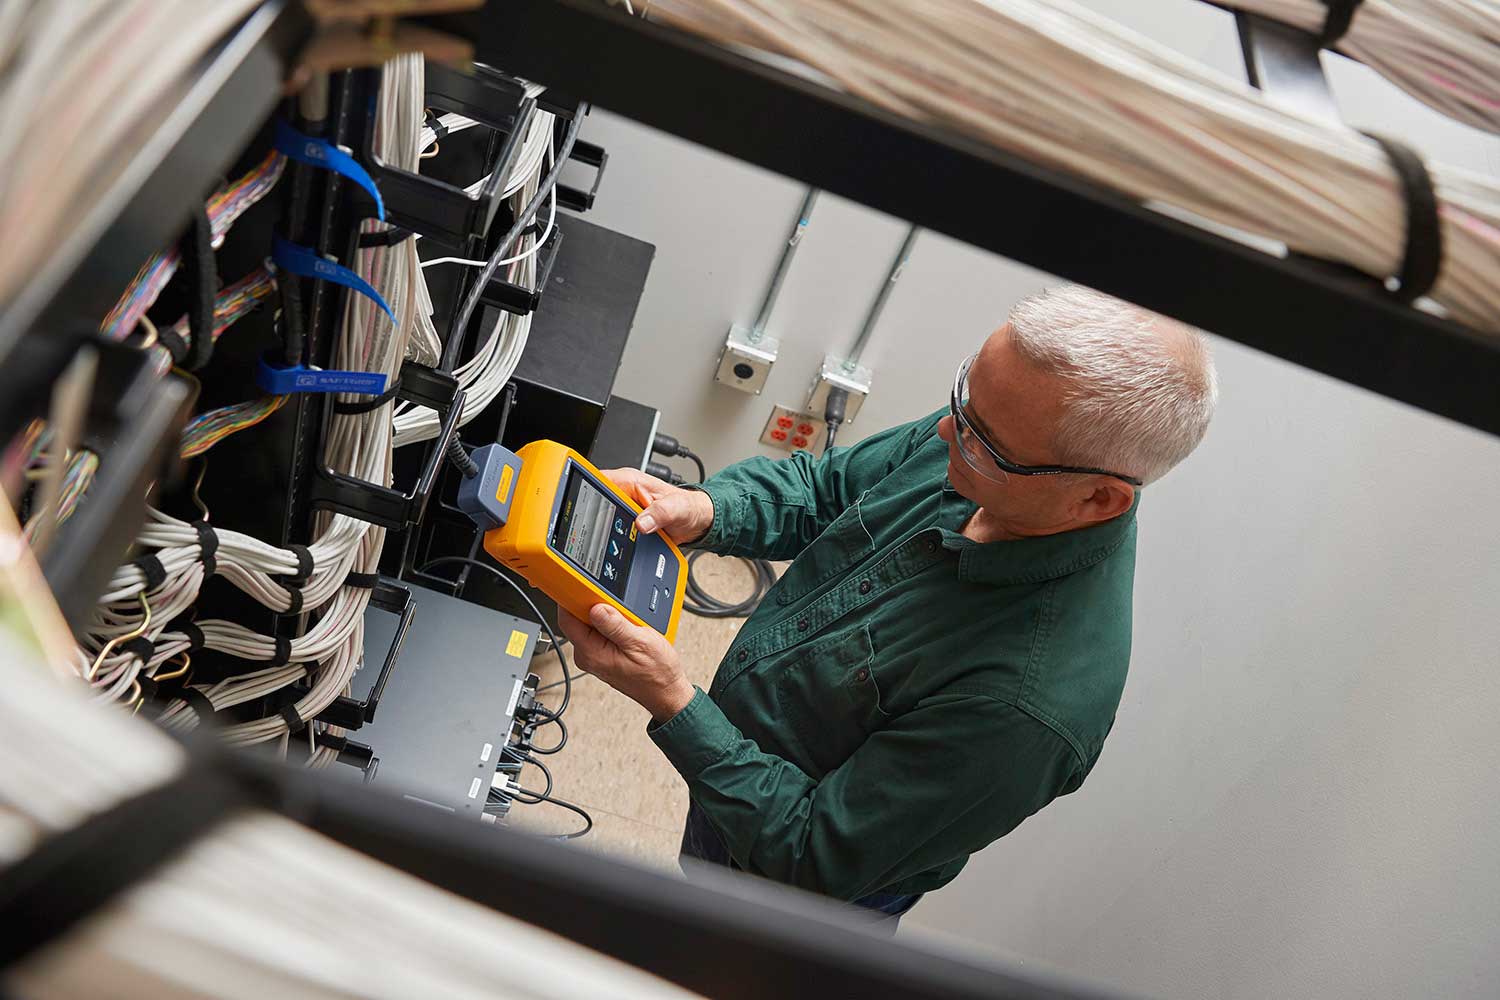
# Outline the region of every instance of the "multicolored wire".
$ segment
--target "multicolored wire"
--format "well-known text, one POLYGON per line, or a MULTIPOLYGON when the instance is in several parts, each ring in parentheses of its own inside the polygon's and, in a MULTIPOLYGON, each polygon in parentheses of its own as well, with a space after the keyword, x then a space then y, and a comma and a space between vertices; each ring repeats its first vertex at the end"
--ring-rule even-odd
MULTIPOLYGON (((221 289, 215 301, 215 320, 213 334, 215 342, 234 323, 254 309, 275 290, 275 266, 268 261, 238 281, 221 289)), ((151 347, 152 363, 157 375, 162 376, 172 367, 173 359, 167 348, 159 341, 151 347)), ((186 342, 190 340, 188 317, 183 316, 167 329, 186 342)))
POLYGON ((191 458, 202 454, 230 435, 262 422, 282 407, 290 397, 283 395, 275 395, 230 405, 202 413, 189 422, 182 435, 180 453, 183 458, 191 458))
MULTIPOLYGON (((217 248, 235 221, 274 188, 283 171, 286 161, 284 155, 272 150, 258 165, 226 187, 216 192, 206 204, 213 236, 212 245, 217 248)), ((101 327, 103 334, 111 340, 121 340, 135 330, 141 317, 152 306, 175 272, 181 260, 175 248, 154 255, 144 264, 121 299, 106 317, 101 327)))

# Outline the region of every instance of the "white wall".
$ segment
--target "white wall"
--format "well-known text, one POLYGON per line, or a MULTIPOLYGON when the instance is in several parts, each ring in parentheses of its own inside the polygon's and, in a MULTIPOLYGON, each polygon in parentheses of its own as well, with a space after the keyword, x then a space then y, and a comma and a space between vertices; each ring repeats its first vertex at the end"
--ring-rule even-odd
MULTIPOLYGON (((1223 341, 1217 345, 1225 399, 1201 452, 1144 498, 1138 575, 1135 658, 1115 731, 1089 783, 978 856, 958 882, 923 902, 907 923, 1158 996, 1492 996, 1500 987, 1500 745, 1494 720, 1500 715, 1500 442, 1223 341)), ((612 160, 594 219, 658 244, 658 257, 617 390, 663 408, 663 427, 697 446, 714 467, 751 453, 772 401, 800 402, 823 351, 846 347, 903 231, 899 222, 825 196, 772 326, 785 343, 765 396, 751 398, 711 383, 712 364, 729 322, 750 320, 802 190, 797 185, 597 112, 588 136, 608 146, 612 160)), ((866 358, 876 369, 875 390, 848 439, 941 406, 954 365, 1044 276, 933 235, 925 235, 866 358)), ((1497 172, 1500 142, 1443 121, 1361 69, 1335 59, 1329 69, 1350 122, 1400 134, 1448 160, 1497 172)), ((1240 67, 1228 17, 1187 0, 1095 0, 1091 5, 1230 72, 1240 67)))

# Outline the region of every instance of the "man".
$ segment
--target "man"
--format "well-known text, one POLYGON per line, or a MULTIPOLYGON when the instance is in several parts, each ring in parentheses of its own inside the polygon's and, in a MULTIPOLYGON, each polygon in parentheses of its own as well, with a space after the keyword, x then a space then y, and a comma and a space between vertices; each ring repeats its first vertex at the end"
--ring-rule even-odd
POLYGON ((1054 798, 1077 789, 1094 766, 1117 710, 1128 666, 1138 490, 1188 456, 1206 431, 1216 400, 1216 376, 1201 333, 1082 287, 1067 286, 1025 300, 957 373, 951 401, 939 412, 821 457, 753 458, 724 470, 698 489, 678 489, 629 469, 607 474, 637 495, 644 508, 636 525, 721 553, 794 561, 739 632, 706 694, 689 684, 671 645, 601 604, 587 622, 561 615, 579 664, 651 712, 649 733, 689 785, 692 800, 683 852, 859 904, 880 917, 898 917, 921 896, 953 879, 972 853, 1003 836, 1054 798))

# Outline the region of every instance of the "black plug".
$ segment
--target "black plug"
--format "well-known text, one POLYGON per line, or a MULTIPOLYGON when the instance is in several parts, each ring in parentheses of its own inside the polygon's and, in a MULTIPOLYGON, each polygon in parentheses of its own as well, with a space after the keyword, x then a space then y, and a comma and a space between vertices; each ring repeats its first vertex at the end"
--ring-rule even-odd
POLYGON ((682 477, 669 467, 663 464, 654 462, 648 462, 644 470, 647 474, 663 480, 674 486, 681 486, 686 482, 682 477))
POLYGON ((830 386, 825 405, 824 417, 827 427, 826 446, 825 450, 833 448, 837 429, 844 422, 848 395, 848 391, 836 386, 830 386))
POLYGON ((473 478, 479 474, 479 468, 477 464, 464 448, 458 435, 456 432, 450 440, 446 454, 447 460, 457 468, 467 478, 473 478))

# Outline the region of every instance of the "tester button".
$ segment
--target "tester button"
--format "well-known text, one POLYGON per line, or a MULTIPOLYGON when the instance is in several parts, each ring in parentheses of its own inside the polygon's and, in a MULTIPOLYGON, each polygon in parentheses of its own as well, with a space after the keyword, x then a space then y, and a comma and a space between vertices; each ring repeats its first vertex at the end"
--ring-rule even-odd
POLYGON ((660 579, 663 577, 666 563, 664 554, 659 554, 655 574, 656 578, 660 579))
POLYGON ((648 609, 653 613, 657 611, 659 592, 658 588, 653 587, 648 609))

